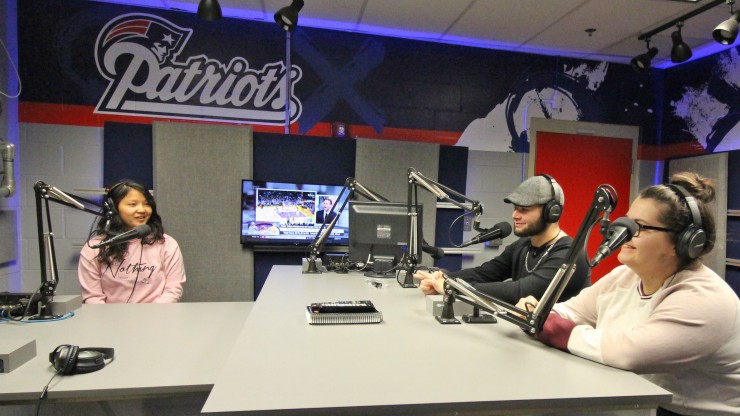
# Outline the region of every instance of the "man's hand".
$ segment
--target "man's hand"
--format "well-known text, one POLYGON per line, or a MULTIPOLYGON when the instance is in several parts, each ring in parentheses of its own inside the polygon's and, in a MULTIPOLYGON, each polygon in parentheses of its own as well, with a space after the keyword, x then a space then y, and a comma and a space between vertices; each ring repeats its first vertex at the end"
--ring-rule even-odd
POLYGON ((419 288, 426 295, 444 294, 444 275, 442 271, 437 271, 430 273, 419 269, 413 276, 414 279, 420 279, 419 288))

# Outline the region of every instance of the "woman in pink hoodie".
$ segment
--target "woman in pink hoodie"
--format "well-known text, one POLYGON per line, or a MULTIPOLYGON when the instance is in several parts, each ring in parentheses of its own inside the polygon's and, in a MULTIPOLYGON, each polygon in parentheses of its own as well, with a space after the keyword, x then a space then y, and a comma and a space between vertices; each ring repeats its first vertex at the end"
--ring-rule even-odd
POLYGON ((183 261, 179 246, 173 238, 165 233, 153 196, 142 184, 129 180, 123 180, 110 188, 105 195, 105 206, 108 215, 99 221, 96 229, 81 251, 78 272, 84 303, 174 303, 179 301, 183 292, 183 285, 186 279, 183 261), (93 248, 94 244, 131 230, 139 229, 145 224, 151 229, 147 235, 127 242, 105 245, 100 248, 93 248))

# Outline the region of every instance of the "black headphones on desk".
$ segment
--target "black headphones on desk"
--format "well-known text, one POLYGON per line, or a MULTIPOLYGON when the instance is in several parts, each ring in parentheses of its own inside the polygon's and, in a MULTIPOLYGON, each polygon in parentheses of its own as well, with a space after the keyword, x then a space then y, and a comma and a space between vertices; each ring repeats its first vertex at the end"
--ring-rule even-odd
POLYGON ((102 369, 106 364, 106 360, 111 360, 107 363, 114 361, 114 348, 81 348, 74 345, 65 344, 57 347, 49 355, 49 360, 55 370, 60 374, 65 375, 90 373, 102 369))

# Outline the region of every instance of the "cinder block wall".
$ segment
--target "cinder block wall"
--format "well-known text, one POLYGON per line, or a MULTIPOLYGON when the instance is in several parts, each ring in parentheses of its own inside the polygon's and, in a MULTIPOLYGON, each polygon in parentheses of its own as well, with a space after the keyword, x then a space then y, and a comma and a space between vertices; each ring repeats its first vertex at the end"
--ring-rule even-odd
MULTIPOLYGON (((37 181, 42 181, 63 191, 89 199, 100 200, 100 193, 86 191, 103 189, 102 179, 103 143, 101 128, 25 123, 20 124, 20 146, 16 156, 20 166, 20 180, 18 184, 18 191, 21 202, 21 239, 22 279, 21 285, 13 290, 28 292, 35 291, 41 283, 40 275, 39 250, 35 199, 33 187, 37 181)), ((77 271, 79 252, 87 238, 91 225, 99 217, 56 203, 50 203, 51 221, 59 274, 58 295, 75 295, 80 293, 77 271)))

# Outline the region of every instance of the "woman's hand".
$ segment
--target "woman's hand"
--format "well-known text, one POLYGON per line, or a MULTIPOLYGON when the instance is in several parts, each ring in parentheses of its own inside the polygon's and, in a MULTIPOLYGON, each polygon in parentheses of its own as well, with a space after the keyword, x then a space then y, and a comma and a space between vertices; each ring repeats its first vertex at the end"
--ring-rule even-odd
POLYGON ((516 305, 517 308, 530 312, 534 311, 535 307, 538 305, 538 301, 535 297, 530 295, 524 298, 520 299, 516 305))
POLYGON ((576 323, 568 319, 561 317, 558 313, 553 311, 548 316, 541 331, 536 335, 538 340, 545 344, 556 348, 569 353, 568 346, 569 337, 576 326, 576 323))

